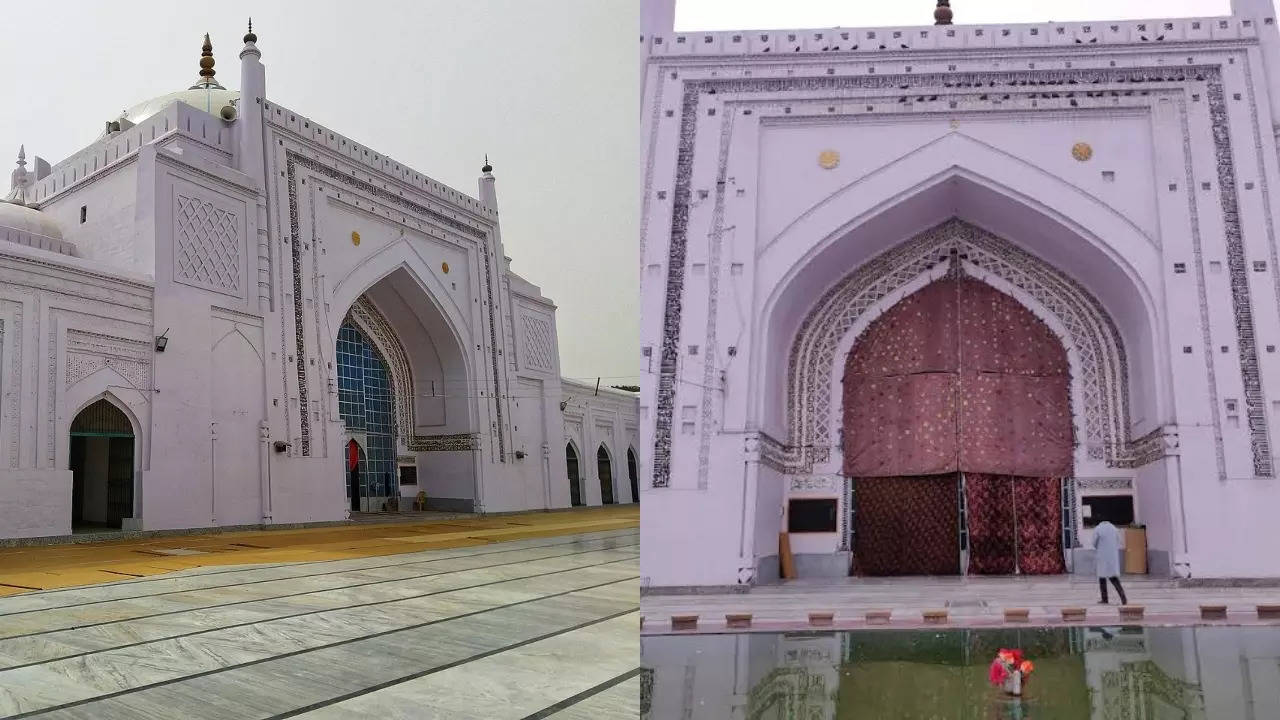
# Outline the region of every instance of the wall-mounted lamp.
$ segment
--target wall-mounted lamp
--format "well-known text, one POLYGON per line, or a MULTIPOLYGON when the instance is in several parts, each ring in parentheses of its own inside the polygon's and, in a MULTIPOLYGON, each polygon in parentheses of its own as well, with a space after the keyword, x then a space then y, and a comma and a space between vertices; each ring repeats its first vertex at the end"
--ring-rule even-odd
POLYGON ((516 459, 523 460, 526 456, 525 451, 521 450, 517 450, 514 454, 516 459))
POLYGON ((561 413, 565 411, 569 402, 568 400, 562 400, 559 404, 560 409, 561 413))
POLYGON ((273 443, 274 450, 278 453, 284 453, 290 447, 290 443, 283 441, 278 440, 273 443))
POLYGON ((168 328, 160 335, 155 338, 155 348, 156 352, 164 352, 167 346, 168 339, 167 336, 168 328))

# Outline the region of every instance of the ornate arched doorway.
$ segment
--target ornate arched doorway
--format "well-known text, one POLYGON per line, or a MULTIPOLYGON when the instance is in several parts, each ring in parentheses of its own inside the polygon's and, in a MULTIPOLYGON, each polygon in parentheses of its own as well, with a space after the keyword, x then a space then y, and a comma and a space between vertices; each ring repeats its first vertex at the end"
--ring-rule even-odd
POLYGON ((133 517, 135 433, 132 423, 123 411, 106 399, 100 399, 81 410, 72 421, 70 428, 70 468, 73 478, 72 527, 96 526, 120 528, 125 518, 133 517))
POLYGON ((573 444, 569 442, 566 446, 566 456, 567 478, 569 483, 571 500, 571 506, 580 506, 584 504, 582 496, 578 454, 573 444))
POLYGON ((1068 358, 1063 344, 1048 326, 1013 298, 961 273, 957 270, 900 301, 865 330, 846 359, 843 393, 843 473, 854 480, 854 572, 870 575, 954 574, 964 571, 986 574, 1063 572, 1061 481, 1071 476, 1074 448, 1068 358))
POLYGON ((605 445, 601 444, 598 449, 597 458, 598 474, 600 485, 602 504, 613 504, 615 501, 611 457, 605 445))
POLYGON ((368 512, 382 511, 393 501, 398 509, 399 489, 396 480, 396 429, 393 406, 391 377, 384 359, 377 349, 353 323, 347 322, 340 327, 336 355, 337 363, 339 412, 344 422, 348 436, 348 471, 352 510, 368 512), (358 466, 352 475, 350 463, 353 445, 359 453, 358 466))

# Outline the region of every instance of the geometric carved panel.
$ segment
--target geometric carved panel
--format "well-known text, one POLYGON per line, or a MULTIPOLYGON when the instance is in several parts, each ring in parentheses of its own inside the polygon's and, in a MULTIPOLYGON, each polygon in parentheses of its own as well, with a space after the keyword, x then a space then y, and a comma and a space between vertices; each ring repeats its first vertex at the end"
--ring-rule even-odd
POLYGON ((241 285, 240 256, 240 243, 236 214, 219 208, 198 198, 178 194, 175 199, 174 214, 175 229, 174 272, 175 278, 185 283, 233 295, 239 295, 241 285))
POLYGON ((524 360, 527 367, 550 372, 554 370, 554 340, 550 323, 543 319, 522 314, 522 320, 524 335, 525 356, 524 360))
POLYGON ((71 387, 81 380, 104 368, 112 368, 135 389, 145 390, 150 388, 150 347, 146 342, 77 330, 67 330, 67 357, 65 375, 65 387, 71 387))

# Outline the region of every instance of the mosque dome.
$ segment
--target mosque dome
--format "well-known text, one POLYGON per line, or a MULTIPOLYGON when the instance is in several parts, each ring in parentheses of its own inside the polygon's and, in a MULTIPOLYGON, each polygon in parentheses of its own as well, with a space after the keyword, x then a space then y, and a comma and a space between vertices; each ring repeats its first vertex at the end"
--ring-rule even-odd
POLYGON ((16 238, 20 236, 36 236, 40 238, 61 241, 63 236, 57 224, 50 216, 36 209, 10 202, 0 201, 0 238, 16 238))
POLYGON ((229 90, 220 86, 196 87, 170 93, 147 100, 128 109, 119 117, 135 125, 158 113, 171 103, 179 101, 214 115, 218 115, 222 108, 238 100, 240 93, 236 90, 229 90))
POLYGON ((63 235, 56 221, 49 215, 31 206, 31 188, 34 181, 33 175, 26 170, 25 149, 20 147, 16 167, 11 176, 11 189, 8 195, 0 199, 0 240, 70 255, 75 255, 73 244, 63 240, 63 235))
POLYGON ((200 61, 199 78, 195 84, 187 89, 169 93, 144 101, 124 111, 117 119, 127 121, 128 125, 136 125, 159 112, 174 102, 181 102, 214 115, 218 115, 225 106, 234 104, 239 98, 239 91, 226 89, 214 79, 216 73, 210 38, 205 34, 200 61))

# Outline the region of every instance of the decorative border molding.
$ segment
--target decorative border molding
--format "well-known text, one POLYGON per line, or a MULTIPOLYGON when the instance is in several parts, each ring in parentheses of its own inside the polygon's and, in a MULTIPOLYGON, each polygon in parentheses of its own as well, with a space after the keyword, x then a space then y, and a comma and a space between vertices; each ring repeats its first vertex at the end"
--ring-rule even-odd
POLYGON ((1077 490, 1130 490, 1134 487, 1132 478, 1077 478, 1074 482, 1077 490))
POLYGON ((353 304, 344 320, 354 323, 366 337, 377 349, 388 366, 391 375, 393 414, 397 428, 392 434, 407 446, 414 445, 416 424, 414 401, 416 395, 411 364, 405 351, 389 322, 366 296, 362 295, 353 304))
MULTIPOLYGON (((13 309, 11 333, 12 341, 11 359, 9 373, 10 394, 8 411, 9 415, 10 447, 9 463, 11 468, 19 468, 20 444, 20 416, 21 410, 20 399, 23 395, 22 364, 23 334, 22 336, 23 310, 22 303, 12 301, 13 309)), ((0 303, 7 304, 11 301, 0 301, 0 303)))
POLYGON ((478 433, 461 433, 456 434, 429 436, 414 436, 409 446, 409 450, 417 452, 472 451, 481 449, 478 433))
POLYGON ((299 157, 290 152, 286 154, 287 159, 286 166, 290 228, 289 242, 291 257, 295 344, 294 358, 298 387, 300 434, 300 451, 302 456, 310 456, 311 424, 305 360, 306 350, 304 317, 304 302, 302 296, 301 238, 295 166, 295 159, 299 157))

